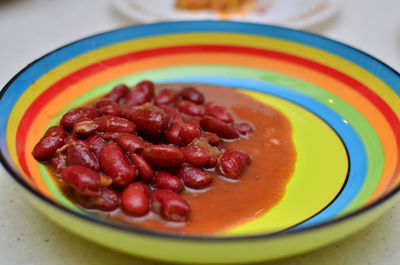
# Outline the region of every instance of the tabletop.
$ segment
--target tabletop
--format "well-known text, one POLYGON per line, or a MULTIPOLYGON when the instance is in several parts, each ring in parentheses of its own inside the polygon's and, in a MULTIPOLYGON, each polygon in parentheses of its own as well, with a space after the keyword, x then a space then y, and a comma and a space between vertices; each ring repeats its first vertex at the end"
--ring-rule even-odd
MULTIPOLYGON (((30 62, 52 50, 71 42, 90 35, 139 23, 122 15, 115 8, 111 0, 58 0, 0 0, 0 87, 4 86, 16 73, 30 62)), ((67 231, 48 220, 28 202, 19 190, 16 184, 0 165, 0 264, 98 264, 140 264, 147 265, 160 263, 126 255, 107 249, 85 240, 67 231)), ((397 12, 400 8, 400 0, 353 0, 343 1, 339 12, 328 20, 304 29, 346 43, 364 51, 381 60, 396 70, 400 72, 400 17, 397 12)), ((308 253, 272 262, 265 262, 260 264, 276 264, 280 265, 295 264, 319 265, 348 264, 400 264, 400 203, 371 225, 357 233, 341 241, 308 253)))

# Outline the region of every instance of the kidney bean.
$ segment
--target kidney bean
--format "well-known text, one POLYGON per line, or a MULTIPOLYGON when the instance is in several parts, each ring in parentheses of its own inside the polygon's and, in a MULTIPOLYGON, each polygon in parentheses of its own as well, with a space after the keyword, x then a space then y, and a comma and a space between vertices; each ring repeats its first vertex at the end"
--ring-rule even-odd
POLYGON ((234 139, 238 137, 239 136, 236 130, 229 124, 210 116, 204 116, 200 121, 200 125, 203 130, 215 133, 220 137, 227 139, 234 139))
POLYGON ((167 105, 161 105, 158 107, 162 109, 167 113, 170 122, 174 120, 179 120, 177 121, 183 122, 183 117, 180 112, 179 112, 177 108, 167 105))
POLYGON ((128 213, 137 216, 142 216, 148 213, 150 205, 149 199, 150 191, 147 185, 141 182, 134 182, 125 188, 122 193, 121 200, 121 204, 123 209, 128 213))
POLYGON ((133 109, 129 107, 120 107, 119 110, 119 116, 120 116, 126 119, 130 119, 131 117, 131 115, 133 111, 133 109))
POLYGON ((114 101, 109 99, 102 99, 98 101, 94 105, 96 109, 98 109, 101 114, 108 115, 118 116, 120 113, 119 105, 114 101))
POLYGON ((99 171, 99 165, 97 160, 95 156, 92 152, 91 150, 88 142, 81 140, 77 140, 70 143, 67 148, 67 165, 70 166, 75 165, 79 165, 87 167, 92 169, 96 171, 99 171))
POLYGON ((209 169, 211 168, 215 168, 217 166, 218 162, 218 157, 211 157, 208 163, 202 167, 204 167, 209 169))
POLYGON ((138 108, 134 110, 131 116, 132 121, 134 122, 139 133, 146 137, 147 136, 151 137, 156 136, 163 134, 168 127, 168 117, 164 110, 158 107, 150 105, 145 105, 145 106, 138 108))
POLYGON ((248 123, 244 122, 236 124, 233 125, 236 130, 242 137, 247 138, 254 130, 252 126, 248 123))
POLYGON ((118 84, 108 93, 104 96, 103 95, 103 99, 107 99, 111 100, 115 102, 118 102, 127 95, 130 91, 129 87, 124 84, 118 84))
POLYGON ((152 145, 146 147, 141 151, 140 155, 154 167, 163 168, 173 168, 178 166, 182 164, 184 160, 183 154, 180 149, 174 146, 166 145, 152 145))
POLYGON ((113 184, 119 187, 124 187, 133 181, 136 175, 136 170, 129 162, 121 148, 117 144, 111 143, 106 143, 102 148, 99 153, 99 162, 100 166, 104 173, 111 177, 113 181, 113 184))
POLYGON ((132 134, 136 132, 136 130, 135 126, 130 120, 120 117, 108 115, 104 115, 95 120, 98 125, 97 131, 102 132, 109 132, 116 133, 114 132, 123 133, 132 133, 132 134))
POLYGON ((198 147, 192 146, 186 146, 181 149, 182 152, 186 163, 188 163, 195 166, 202 166, 207 165, 210 161, 211 157, 209 153, 202 149, 198 147))
POLYGON ((49 157, 54 154, 57 150, 58 148, 62 146, 66 137, 66 134, 64 129, 60 126, 53 126, 49 128, 48 128, 46 132, 43 136, 35 146, 32 152, 32 155, 38 160, 43 160, 49 157))
POLYGON ((163 189, 159 189, 161 190, 156 190, 151 193, 152 208, 154 212, 159 213, 167 220, 171 221, 182 222, 187 220, 191 211, 189 204, 181 197, 177 194, 169 190, 163 189))
POLYGON ((93 119, 99 116, 99 112, 97 109, 89 107, 77 107, 79 108, 74 108, 69 111, 65 114, 64 115, 60 121, 60 124, 67 130, 69 130, 73 128, 74 123, 80 121, 85 118, 93 119))
POLYGON ((190 124, 184 124, 181 128, 179 134, 180 137, 184 144, 189 144, 195 139, 200 137, 201 136, 201 132, 199 128, 197 126, 190 124))
POLYGON ((155 97, 154 102, 154 104, 158 106, 163 105, 167 105, 173 103, 179 99, 179 93, 170 89, 166 88, 162 90, 161 90, 157 97, 155 97))
POLYGON ((133 91, 129 92, 125 98, 125 102, 128 106, 133 107, 131 106, 141 105, 147 102, 150 102, 151 100, 154 96, 154 84, 150 81, 142 81, 136 85, 133 91))
POLYGON ((206 110, 208 115, 212 116, 215 118, 224 122, 231 123, 234 121, 232 116, 226 109, 221 106, 218 105, 214 102, 210 102, 205 105, 206 110))
POLYGON ((187 87, 183 89, 180 94, 182 98, 182 99, 190 101, 196 104, 203 104, 205 100, 204 95, 196 89, 193 87, 187 87))
POLYGON ((67 167, 66 162, 66 155, 62 153, 55 153, 51 159, 50 158, 50 162, 53 167, 56 171, 56 172, 60 172, 60 170, 66 167, 67 167))
POLYGON ((74 166, 69 166, 65 168, 61 169, 61 177, 64 182, 74 188, 78 193, 82 195, 93 196, 98 196, 101 194, 100 179, 98 172, 86 167, 79 165, 72 165, 74 166))
POLYGON ((128 153, 128 156, 134 166, 135 166, 139 173, 140 178, 146 181, 151 181, 154 175, 154 173, 151 167, 147 161, 144 158, 137 154, 133 153, 128 153))
POLYGON ((206 171, 202 169, 195 167, 191 165, 183 165, 177 170, 177 175, 183 182, 187 187, 195 189, 202 189, 210 185, 213 180, 213 177, 206 171))
POLYGON ((75 133, 71 133, 67 135, 64 140, 64 145, 66 145, 73 141, 78 140, 79 140, 76 134, 75 133))
POLYGON ((91 208, 100 210, 105 211, 111 211, 115 209, 119 206, 120 197, 119 192, 116 191, 110 188, 103 188, 101 189, 101 193, 99 196, 91 197, 87 198, 88 202, 87 203, 86 208, 91 208))
POLYGON ((137 150, 141 150, 143 149, 145 145, 145 141, 140 137, 132 134, 124 133, 120 133, 117 138, 116 140, 119 145, 125 150, 132 153, 136 152, 137 150))
POLYGON ((98 124, 93 120, 88 118, 85 118, 81 120, 75 123, 74 122, 73 128, 75 133, 77 133, 81 135, 87 135, 93 133, 98 128, 98 124))
POLYGON ((117 141, 118 136, 122 133, 116 132, 96 132, 96 135, 100 136, 102 138, 106 141, 117 141))
POLYGON ((169 173, 165 171, 157 171, 159 172, 155 173, 153 183, 155 188, 160 189, 166 189, 170 190, 174 192, 180 192, 183 188, 183 186, 181 180, 176 176, 169 173))
POLYGON ((187 119, 186 120, 186 124, 195 125, 193 126, 200 127, 200 118, 195 118, 191 116, 188 116, 191 118, 187 119))
POLYGON ((96 134, 91 134, 86 140, 89 145, 90 148, 96 157, 98 157, 101 149, 106 142, 103 138, 96 134))
POLYGON ((183 145, 183 143, 180 137, 180 131, 182 124, 182 122, 178 120, 173 120, 170 124, 170 126, 169 127, 165 133, 165 137, 168 142, 179 146, 183 145))
POLYGON ((220 139, 218 135, 214 133, 210 132, 203 132, 202 136, 206 139, 209 144, 214 145, 218 144, 220 141, 220 139))
POLYGON ((249 164, 251 160, 250 156, 246 153, 244 151, 232 149, 225 152, 224 152, 220 158, 219 163, 219 169, 220 173, 226 177, 233 179, 237 179, 245 170, 249 164))
POLYGON ((207 114, 204 106, 200 105, 196 105, 196 104, 190 101, 184 100, 177 102, 176 106, 180 112, 181 111, 183 113, 188 115, 201 117, 207 114))

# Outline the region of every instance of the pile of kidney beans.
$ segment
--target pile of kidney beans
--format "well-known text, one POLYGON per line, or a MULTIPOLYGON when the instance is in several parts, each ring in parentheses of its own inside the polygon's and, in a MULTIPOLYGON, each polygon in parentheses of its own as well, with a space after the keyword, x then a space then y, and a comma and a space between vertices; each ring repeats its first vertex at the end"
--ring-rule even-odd
POLYGON ((213 183, 213 177, 209 172, 214 172, 231 179, 238 179, 252 160, 246 152, 239 150, 227 150, 223 142, 242 138, 247 139, 253 131, 252 125, 245 122, 237 123, 226 109, 213 102, 206 103, 204 95, 194 87, 185 87, 179 92, 165 87, 155 96, 154 85, 151 81, 141 81, 132 90, 124 84, 117 85, 112 90, 91 106, 74 108, 68 111, 60 121, 60 125, 50 127, 34 148, 32 154, 38 161, 50 163, 56 176, 66 185, 74 200, 84 208, 108 211, 121 207, 124 212, 133 216, 144 216, 151 210, 159 214, 165 219, 171 221, 186 221, 191 211, 190 205, 178 194, 185 188, 196 190, 205 189, 213 183))

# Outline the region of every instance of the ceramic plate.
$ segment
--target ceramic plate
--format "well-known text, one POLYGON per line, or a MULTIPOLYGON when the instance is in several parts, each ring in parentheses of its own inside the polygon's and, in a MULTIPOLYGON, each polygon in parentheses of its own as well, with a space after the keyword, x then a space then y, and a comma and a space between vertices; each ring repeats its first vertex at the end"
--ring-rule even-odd
POLYGON ((175 262, 197 262, 232 263, 256 261, 281 257, 309 250, 338 239, 370 223, 393 204, 399 189, 400 151, 400 79, 398 73, 374 58, 356 49, 316 35, 280 27, 235 22, 205 21, 187 21, 145 25, 121 29, 94 36, 69 44, 42 57, 29 65, 14 77, 1 92, 0 133, 1 160, 8 172, 20 185, 30 201, 54 221, 79 235, 109 247, 132 254, 175 262), (56 124, 66 111, 105 93, 118 83, 133 85, 142 79, 150 79, 157 83, 191 82, 231 87, 279 110, 289 119, 293 128, 293 139, 297 154, 295 169, 282 200, 263 216, 219 235, 189 235, 167 234, 112 222, 81 211, 64 196, 43 165, 33 159, 30 152, 47 127, 56 124))

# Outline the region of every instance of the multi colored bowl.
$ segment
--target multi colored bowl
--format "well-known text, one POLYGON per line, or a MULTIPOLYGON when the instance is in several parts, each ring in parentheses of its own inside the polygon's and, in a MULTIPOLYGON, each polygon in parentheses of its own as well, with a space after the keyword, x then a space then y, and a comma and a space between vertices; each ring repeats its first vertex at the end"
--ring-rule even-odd
POLYGON ((378 217, 395 202, 399 194, 400 166, 399 154, 400 148, 400 78, 398 73, 374 58, 349 46, 312 34, 278 27, 245 23, 204 21, 200 22, 177 22, 146 25, 121 29, 94 36, 69 44, 42 57, 29 65, 15 76, 1 91, 0 147, 2 163, 32 203, 53 221, 83 237, 113 249, 149 258, 173 262, 206 263, 243 263, 278 258, 310 250, 337 240, 363 227, 378 217), (293 138, 297 154, 296 167, 282 200, 262 217, 219 235, 187 235, 163 233, 120 224, 85 213, 64 197, 45 168, 32 158, 31 150, 46 128, 55 124, 66 111, 104 93, 119 83, 134 84, 141 79, 150 79, 156 82, 192 82, 227 86, 249 95, 276 108, 288 117, 293 127, 293 138))

